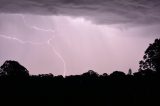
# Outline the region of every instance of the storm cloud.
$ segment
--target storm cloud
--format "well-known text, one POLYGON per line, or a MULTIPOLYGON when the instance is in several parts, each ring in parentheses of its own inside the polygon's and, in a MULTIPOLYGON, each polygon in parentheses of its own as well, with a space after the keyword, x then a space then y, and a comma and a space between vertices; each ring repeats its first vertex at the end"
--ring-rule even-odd
POLYGON ((160 22, 160 12, 159 14, 160 6, 160 1, 158 0, 0 0, 0 13, 21 13, 30 14, 51 15, 65 15, 78 17, 80 16, 99 24, 143 24, 141 25, 148 24, 159 24, 160 22))

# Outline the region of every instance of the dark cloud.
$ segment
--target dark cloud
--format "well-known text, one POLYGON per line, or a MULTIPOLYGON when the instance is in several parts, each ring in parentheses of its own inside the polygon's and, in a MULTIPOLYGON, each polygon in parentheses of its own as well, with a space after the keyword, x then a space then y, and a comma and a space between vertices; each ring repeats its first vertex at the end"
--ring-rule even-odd
POLYGON ((160 0, 0 0, 0 12, 3 13, 26 13, 35 14, 52 15, 50 14, 57 15, 65 15, 78 16, 82 16, 93 21, 97 23, 114 24, 128 23, 129 24, 159 24, 160 22, 160 0))

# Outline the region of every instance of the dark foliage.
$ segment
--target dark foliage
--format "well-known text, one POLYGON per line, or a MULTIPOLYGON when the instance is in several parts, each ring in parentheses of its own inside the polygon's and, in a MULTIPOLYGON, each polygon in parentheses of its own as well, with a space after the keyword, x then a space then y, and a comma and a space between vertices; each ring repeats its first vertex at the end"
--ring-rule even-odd
POLYGON ((143 58, 145 60, 140 61, 140 70, 144 70, 149 69, 156 71, 159 71, 160 69, 160 39, 156 39, 154 43, 149 45, 149 46, 145 52, 145 54, 143 58))
MULTIPOLYGON (((99 75, 95 72, 91 70, 81 75, 69 76, 64 77, 62 76, 55 76, 51 74, 31 75, 29 77, 28 71, 18 63, 11 61, 9 66, 5 63, 1 67, 4 72, 10 73, 10 68, 13 68, 11 72, 16 69, 27 74, 21 74, 21 72, 13 71, 17 73, 17 75, 22 77, 15 77, 15 74, 6 74, 0 77, 0 81, 1 87, 0 86, 1 95, 2 99, 0 100, 11 100, 16 103, 15 99, 19 101, 23 102, 29 105, 31 101, 35 103, 41 105, 49 106, 54 104, 65 105, 77 105, 75 104, 84 105, 112 105, 127 105, 131 106, 140 105, 155 105, 156 103, 160 104, 159 101, 156 101, 156 98, 160 97, 160 89, 159 85, 160 75, 159 73, 148 69, 144 71, 140 71, 133 74, 134 75, 124 73, 119 71, 114 72, 109 75, 107 74, 99 75), (21 67, 19 69, 14 67, 21 67), (24 80, 25 76, 27 76, 24 80), (7 99, 3 99, 6 97, 7 99), (25 101, 27 98, 27 102, 25 101)), ((9 103, 8 101, 4 103, 9 103)))
POLYGON ((19 77, 24 77, 29 76, 29 71, 24 67, 18 63, 19 62, 8 60, 10 61, 6 61, 0 68, 0 76, 4 76, 19 77))

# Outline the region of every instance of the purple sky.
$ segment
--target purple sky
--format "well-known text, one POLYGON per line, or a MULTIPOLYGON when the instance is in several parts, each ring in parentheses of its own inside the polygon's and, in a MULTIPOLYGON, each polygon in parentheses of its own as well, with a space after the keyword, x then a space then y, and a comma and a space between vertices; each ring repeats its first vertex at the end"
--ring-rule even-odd
POLYGON ((18 61, 28 69, 31 74, 52 73, 55 75, 62 75, 81 74, 91 69, 96 71, 100 74, 105 73, 110 73, 117 70, 127 72, 130 67, 135 72, 138 68, 138 63, 142 58, 145 50, 149 44, 153 42, 155 38, 159 37, 160 31, 160 16, 158 11, 160 7, 155 5, 160 2, 156 0, 153 2, 146 0, 141 0, 141 2, 131 0, 127 2, 120 0, 111 1, 107 0, 101 0, 97 3, 98 0, 88 0, 87 2, 83 0, 72 0, 68 1, 64 0, 53 0, 50 4, 49 0, 38 2, 38 0, 33 0, 29 1, 25 0, 21 2, 17 2, 18 0, 11 2, 0 0, 0 63, 1 65, 6 60, 14 60, 18 61))

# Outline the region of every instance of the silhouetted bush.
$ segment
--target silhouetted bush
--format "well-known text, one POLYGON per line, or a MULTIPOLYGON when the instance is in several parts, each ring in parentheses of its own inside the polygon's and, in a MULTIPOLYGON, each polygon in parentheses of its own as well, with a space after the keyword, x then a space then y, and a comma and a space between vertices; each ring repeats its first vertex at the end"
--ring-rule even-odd
POLYGON ((1 73, 0 71, 1 75, 1 76, 5 76, 20 77, 24 77, 29 76, 29 71, 24 67, 17 62, 15 61, 7 60, 9 61, 7 61, 0 67, 1 71, 0 69, 1 73))
POLYGON ((82 76, 89 77, 98 77, 99 76, 98 73, 93 71, 94 70, 90 70, 87 72, 82 74, 82 76))
POLYGON ((125 75, 125 73, 120 71, 115 71, 109 75, 111 76, 109 77, 124 77, 125 75))

